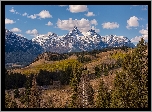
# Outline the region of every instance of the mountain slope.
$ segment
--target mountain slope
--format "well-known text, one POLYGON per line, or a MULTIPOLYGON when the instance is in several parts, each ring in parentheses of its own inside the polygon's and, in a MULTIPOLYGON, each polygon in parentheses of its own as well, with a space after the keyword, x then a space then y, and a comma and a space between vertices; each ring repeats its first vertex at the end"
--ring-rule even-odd
POLYGON ((33 61, 33 59, 37 57, 37 55, 41 54, 43 51, 42 47, 39 45, 24 37, 19 36, 16 34, 6 29, 5 30, 5 63, 13 63, 18 62, 22 63, 27 62, 27 63, 33 61))
POLYGON ((126 37, 122 36, 111 35, 101 36, 92 29, 91 28, 88 32, 87 31, 85 37, 79 30, 76 26, 70 32, 65 35, 61 36, 56 35, 58 34, 53 33, 46 35, 39 35, 32 39, 33 40, 28 40, 27 38, 19 36, 10 31, 6 29, 5 30, 5 63, 11 63, 22 62, 20 63, 26 62, 30 63, 31 62, 40 54, 44 52, 52 52, 61 53, 76 52, 87 51, 91 51, 95 49, 101 49, 107 47, 120 47, 124 45, 124 46, 131 47, 135 47, 133 43, 126 37))

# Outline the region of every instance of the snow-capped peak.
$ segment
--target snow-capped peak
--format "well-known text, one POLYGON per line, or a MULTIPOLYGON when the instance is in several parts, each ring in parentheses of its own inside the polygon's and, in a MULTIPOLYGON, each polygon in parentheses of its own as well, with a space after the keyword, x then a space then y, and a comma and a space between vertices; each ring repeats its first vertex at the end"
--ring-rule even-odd
POLYGON ((73 29, 73 30, 69 32, 66 36, 84 36, 82 33, 82 31, 81 33, 75 25, 73 29))
POLYGON ((89 36, 95 36, 95 35, 99 36, 100 35, 96 33, 95 30, 92 29, 90 30, 86 33, 86 37, 87 36, 91 35, 89 36))

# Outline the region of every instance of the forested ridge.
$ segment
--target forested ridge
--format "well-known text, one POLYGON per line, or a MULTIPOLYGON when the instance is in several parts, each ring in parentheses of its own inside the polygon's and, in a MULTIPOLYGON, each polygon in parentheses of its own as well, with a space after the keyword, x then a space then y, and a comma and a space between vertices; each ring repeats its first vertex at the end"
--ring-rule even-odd
POLYGON ((47 52, 38 56, 29 66, 21 69, 11 70, 5 70, 5 108, 149 108, 148 99, 148 44, 142 38, 134 49, 125 47, 117 48, 108 48, 100 50, 96 50, 89 52, 80 52, 60 54, 47 52))

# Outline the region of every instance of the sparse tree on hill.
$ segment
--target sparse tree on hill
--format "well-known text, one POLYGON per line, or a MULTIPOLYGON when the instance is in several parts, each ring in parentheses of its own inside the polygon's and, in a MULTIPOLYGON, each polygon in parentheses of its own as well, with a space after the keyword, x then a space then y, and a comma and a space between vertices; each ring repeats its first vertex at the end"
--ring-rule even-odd
POLYGON ((97 94, 96 108, 110 108, 110 99, 111 101, 110 97, 110 93, 108 92, 108 88, 104 86, 104 83, 102 78, 101 81, 99 85, 98 96, 97 94))
POLYGON ((30 98, 30 102, 29 107, 32 108, 39 108, 40 106, 40 99, 41 91, 38 89, 36 81, 36 76, 33 77, 32 85, 30 98))
POLYGON ((75 71, 75 70, 74 68, 73 74, 73 78, 72 78, 70 83, 73 93, 71 97, 72 100, 71 101, 69 107, 72 108, 77 108, 78 106, 78 98, 77 100, 78 96, 77 90, 78 86, 78 81, 75 71))

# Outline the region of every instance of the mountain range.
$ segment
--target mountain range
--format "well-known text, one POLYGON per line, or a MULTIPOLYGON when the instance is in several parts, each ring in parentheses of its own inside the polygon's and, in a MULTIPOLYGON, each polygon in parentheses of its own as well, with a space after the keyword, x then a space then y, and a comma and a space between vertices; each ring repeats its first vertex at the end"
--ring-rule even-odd
POLYGON ((90 51, 96 49, 101 49, 107 47, 119 47, 124 46, 131 47, 135 47, 135 46, 127 37, 121 36, 111 35, 101 36, 92 29, 87 32, 86 31, 86 35, 83 35, 75 25, 73 29, 73 30, 68 33, 67 34, 62 36, 58 36, 57 34, 53 33, 46 35, 38 35, 29 41, 27 38, 19 36, 16 34, 7 29, 5 29, 5 63, 25 62, 30 62, 33 60, 40 54, 47 51, 52 52, 62 53, 73 52, 90 51), (12 58, 13 56, 13 60, 12 58))

